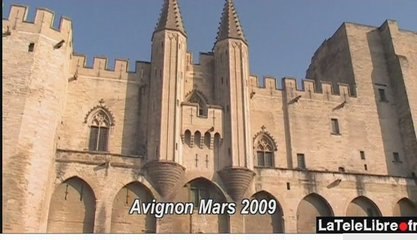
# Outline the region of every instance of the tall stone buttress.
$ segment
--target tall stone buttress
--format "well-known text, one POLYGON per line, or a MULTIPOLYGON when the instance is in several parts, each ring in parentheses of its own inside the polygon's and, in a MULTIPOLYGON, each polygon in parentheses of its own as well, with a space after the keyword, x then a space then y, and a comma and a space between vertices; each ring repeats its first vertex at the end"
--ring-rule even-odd
POLYGON ((254 175, 253 170, 253 149, 250 130, 249 92, 248 88, 249 72, 249 54, 248 45, 243 32, 234 4, 233 0, 227 0, 224 7, 216 41, 214 48, 215 68, 215 98, 218 104, 224 107, 224 137, 222 146, 223 168, 219 173, 229 193, 234 200, 240 199, 247 189, 254 175))
POLYGON ((151 75, 149 85, 150 95, 152 99, 148 108, 148 123, 147 150, 146 155, 147 163, 146 167, 148 175, 160 194, 163 196, 168 196, 181 178, 184 172, 184 168, 178 164, 179 158, 178 144, 181 140, 179 131, 180 127, 180 104, 183 100, 184 78, 187 44, 187 37, 179 7, 177 0, 165 0, 158 23, 152 37, 151 68, 151 75))

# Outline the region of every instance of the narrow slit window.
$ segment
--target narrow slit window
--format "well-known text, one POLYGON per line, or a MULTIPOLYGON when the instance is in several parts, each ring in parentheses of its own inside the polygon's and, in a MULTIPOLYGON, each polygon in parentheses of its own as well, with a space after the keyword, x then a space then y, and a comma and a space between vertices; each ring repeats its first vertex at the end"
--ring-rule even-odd
POLYGON ((365 160, 366 159, 365 154, 365 152, 364 151, 360 151, 360 156, 362 160, 365 160))
POLYGON ((394 162, 401 162, 400 156, 398 152, 393 152, 394 162))
POLYGON ((379 97, 380 102, 387 102, 387 99, 385 89, 381 88, 378 89, 379 97))
POLYGON ((30 43, 28 47, 28 52, 33 52, 34 50, 35 44, 34 43, 30 43))
POLYGON ((340 133, 340 129, 338 119, 331 119, 332 134, 339 135, 340 133))
POLYGON ((297 154, 297 158, 298 168, 302 169, 306 169, 305 156, 304 154, 297 154))

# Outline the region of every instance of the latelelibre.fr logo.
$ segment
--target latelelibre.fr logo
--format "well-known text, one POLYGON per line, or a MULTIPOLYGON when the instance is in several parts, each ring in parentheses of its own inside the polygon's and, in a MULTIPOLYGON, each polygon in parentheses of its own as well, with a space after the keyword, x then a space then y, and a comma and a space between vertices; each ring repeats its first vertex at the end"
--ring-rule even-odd
POLYGON ((316 222, 316 232, 319 233, 417 233, 417 217, 317 217, 316 222))

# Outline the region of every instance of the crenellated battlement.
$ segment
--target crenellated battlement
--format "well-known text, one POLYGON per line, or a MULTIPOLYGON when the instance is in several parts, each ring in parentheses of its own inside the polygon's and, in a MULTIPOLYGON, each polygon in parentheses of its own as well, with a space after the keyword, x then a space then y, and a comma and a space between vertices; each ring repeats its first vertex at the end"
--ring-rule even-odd
POLYGON ((147 78, 148 74, 149 74, 150 64, 149 62, 136 61, 134 71, 129 71, 130 67, 129 60, 121 59, 116 59, 112 69, 108 65, 109 60, 105 57, 94 57, 92 66, 87 66, 87 57, 83 55, 74 55, 72 61, 72 67, 74 74, 74 79, 78 76, 97 77, 118 79, 132 81, 142 81, 147 78))
POLYGON ((320 81, 320 86, 317 86, 317 81, 309 79, 304 79, 298 82, 295 78, 289 77, 285 77, 281 79, 282 87, 283 88, 279 88, 278 82, 276 78, 269 76, 265 76, 262 80, 255 76, 250 76, 250 81, 252 93, 251 95, 257 94, 259 91, 259 94, 265 94, 272 95, 275 93, 280 94, 283 92, 287 92, 288 94, 296 96, 305 95, 311 98, 315 97, 319 95, 323 96, 328 96, 328 99, 335 97, 340 98, 340 96, 347 98, 356 97, 351 94, 349 85, 344 83, 337 83, 338 89, 334 89, 332 82, 320 81))
POLYGON ((55 28, 54 25, 55 13, 50 10, 42 8, 38 8, 36 11, 35 18, 33 22, 29 21, 28 18, 29 8, 25 6, 19 5, 12 5, 10 9, 9 15, 7 19, 3 19, 2 25, 3 33, 7 32, 13 35, 13 31, 19 31, 35 33, 39 33, 54 39, 58 41, 64 40, 66 42, 72 42, 72 22, 69 18, 61 17, 58 28, 55 28))
POLYGON ((279 90, 279 89, 276 78, 271 76, 264 76, 262 79, 257 76, 253 75, 252 74, 249 78, 250 84, 253 88, 266 89, 279 90))
POLYGON ((283 85, 283 90, 289 92, 304 94, 306 93, 311 94, 317 94, 331 96, 342 96, 347 98, 352 96, 349 89, 349 85, 344 83, 337 83, 338 91, 333 88, 333 83, 325 81, 320 81, 320 88, 317 84, 315 80, 305 79, 301 81, 301 87, 298 81, 294 78, 289 77, 285 77, 282 79, 283 85))

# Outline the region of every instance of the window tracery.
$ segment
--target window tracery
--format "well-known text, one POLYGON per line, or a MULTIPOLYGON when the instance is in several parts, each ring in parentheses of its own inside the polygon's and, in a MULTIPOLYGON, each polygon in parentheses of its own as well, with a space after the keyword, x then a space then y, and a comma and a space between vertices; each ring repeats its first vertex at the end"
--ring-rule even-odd
POLYGON ((108 151, 108 147, 110 128, 112 126, 112 122, 110 116, 106 113, 104 109, 99 109, 91 114, 89 125, 90 129, 89 140, 89 151, 93 151, 106 152, 108 151))

